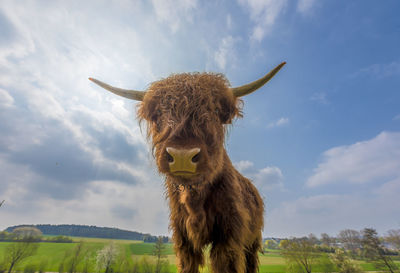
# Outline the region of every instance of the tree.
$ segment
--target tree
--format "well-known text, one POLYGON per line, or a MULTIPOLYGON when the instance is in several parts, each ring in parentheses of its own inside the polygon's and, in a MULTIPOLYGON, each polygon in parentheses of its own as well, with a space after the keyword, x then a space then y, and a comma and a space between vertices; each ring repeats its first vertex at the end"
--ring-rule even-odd
POLYGON ((134 260, 132 264, 132 266, 130 272, 133 273, 139 273, 139 268, 140 266, 138 261, 136 260, 134 260))
POLYGON ((387 236, 385 237, 385 241, 387 242, 398 250, 400 250, 400 229, 396 229, 398 230, 390 230, 387 232, 387 236))
POLYGON ((289 240, 285 239, 284 239, 280 241, 278 248, 280 249, 284 249, 288 246, 289 242, 289 240))
POLYGON ((327 253, 320 253, 320 256, 317 261, 318 267, 318 272, 326 273, 330 273, 335 272, 337 271, 334 264, 327 253))
POLYGON ((32 226, 25 226, 21 227, 18 227, 13 229, 12 233, 15 235, 15 239, 18 240, 26 240, 28 237, 29 239, 30 240, 36 241, 40 241, 40 240, 42 236, 42 232, 39 229, 32 226))
POLYGON ((266 240, 264 244, 265 249, 277 249, 278 247, 278 243, 274 240, 266 240))
POLYGON ((81 241, 69 252, 66 255, 67 257, 64 263, 64 266, 68 273, 73 273, 77 272, 77 268, 78 266, 81 262, 82 261, 85 254, 85 250, 84 243, 81 241))
POLYGON ((339 241, 340 241, 345 249, 350 251, 353 256, 356 254, 356 250, 361 248, 361 236, 360 232, 355 230, 350 229, 341 230, 338 236, 339 241))
POLYGON ((375 267, 379 269, 387 268, 391 273, 395 273, 394 272, 397 268, 390 256, 385 255, 385 253, 382 242, 381 242, 375 229, 369 228, 365 228, 362 233, 363 237, 362 238, 362 244, 365 258, 370 261, 374 263, 375 267))
POLYGON ((163 242, 163 237, 159 236, 154 246, 153 253, 153 254, 156 258, 155 273, 161 273, 163 268, 163 265, 165 265, 167 261, 165 260, 166 256, 164 253, 165 251, 165 246, 163 242))
POLYGON ((306 239, 302 238, 303 239, 293 239, 289 240, 285 243, 281 244, 283 248, 281 252, 285 259, 289 267, 290 268, 297 272, 301 272, 312 273, 312 267, 316 264, 319 257, 320 256, 311 240, 306 239))
POLYGON ((13 243, 6 248, 5 255, 5 260, 6 262, 9 266, 8 273, 11 273, 13 268, 22 261, 28 257, 33 256, 36 252, 39 246, 38 243, 28 238, 25 238, 18 242, 13 243))
POLYGON ((118 257, 113 268, 113 272, 116 273, 132 273, 133 262, 131 257, 126 255, 126 253, 122 251, 118 257))
POLYGON ((42 259, 39 264, 38 269, 38 273, 44 273, 47 265, 48 264, 48 260, 44 259, 42 259))
POLYGON ((0 234, 0 241, 10 241, 12 239, 10 233, 9 233, 6 231, 1 231, 0 234))
POLYGON ((327 233, 322 233, 321 236, 321 241, 322 245, 329 247, 332 247, 334 244, 334 238, 330 237, 327 233))
POLYGON ((83 259, 82 273, 85 273, 92 272, 91 268, 92 264, 92 260, 91 256, 89 252, 86 252, 86 254, 83 259))
POLYGON ((23 273, 35 273, 36 271, 36 266, 33 264, 29 264, 25 266, 24 269, 23 273))
POLYGON ((140 272, 154 272, 154 265, 151 263, 146 255, 143 255, 139 262, 140 266, 140 272))
POLYGON ((339 273, 362 273, 362 271, 360 267, 356 264, 352 263, 350 259, 347 257, 342 249, 336 249, 335 254, 332 255, 332 260, 336 266, 338 270, 339 273))
POLYGON ((61 261, 58 268, 58 273, 63 273, 64 271, 64 261, 61 261))
POLYGON ((96 259, 96 265, 99 271, 100 270, 105 270, 104 273, 109 273, 113 272, 112 267, 115 262, 119 252, 119 250, 115 244, 114 242, 113 242, 103 248, 102 250, 98 251, 96 259))
POLYGON ((318 244, 319 242, 318 238, 312 233, 310 233, 307 238, 310 242, 311 243, 314 245, 318 244))

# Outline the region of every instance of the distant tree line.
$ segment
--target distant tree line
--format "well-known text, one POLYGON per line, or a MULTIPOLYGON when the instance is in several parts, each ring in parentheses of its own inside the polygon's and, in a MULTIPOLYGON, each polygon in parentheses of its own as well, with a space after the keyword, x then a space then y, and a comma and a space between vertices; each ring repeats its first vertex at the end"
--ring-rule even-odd
POLYGON ((72 239, 67 236, 83 237, 116 239, 137 240, 149 243, 156 243, 161 237, 162 243, 168 243, 171 239, 167 236, 153 236, 149 234, 145 234, 113 228, 108 228, 92 226, 72 225, 21 225, 9 227, 4 231, 0 232, 0 241, 14 241, 18 240, 18 233, 22 230, 33 232, 33 233, 38 241, 57 242, 72 242, 72 239), (41 234, 48 235, 54 235, 51 237, 43 238, 41 234), (40 235, 36 234, 40 233, 40 235))
POLYGON ((164 243, 168 243, 169 241, 169 237, 167 236, 154 236, 148 235, 150 236, 145 236, 143 240, 145 242, 152 243, 156 243, 160 240, 164 243))
MULTIPOLYGON (((38 229, 45 235, 56 235, 73 236, 80 237, 103 238, 115 239, 138 240, 148 242, 157 242, 158 237, 138 232, 105 227, 90 226, 84 225, 28 225, 38 229)), ((20 225, 16 226, 9 227, 4 231, 10 232, 16 228, 25 226, 27 225, 20 225)), ((166 237, 165 242, 169 239, 166 237)))

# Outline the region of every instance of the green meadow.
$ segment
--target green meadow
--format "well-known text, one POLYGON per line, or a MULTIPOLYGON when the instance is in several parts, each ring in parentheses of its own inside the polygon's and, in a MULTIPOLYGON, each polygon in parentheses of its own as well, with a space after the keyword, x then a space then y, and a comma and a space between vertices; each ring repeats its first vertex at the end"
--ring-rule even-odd
MULTIPOLYGON (((59 266, 68 251, 70 251, 81 241, 85 242, 85 247, 90 254, 90 259, 95 260, 96 253, 109 243, 113 242, 119 246, 120 254, 126 257, 130 257, 133 259, 140 259, 145 256, 150 260, 154 259, 151 255, 154 247, 154 243, 145 243, 141 241, 125 240, 118 240, 97 238, 75 237, 69 237, 74 239, 74 243, 53 243, 43 242, 39 243, 39 247, 35 255, 28 258, 19 264, 16 268, 17 271, 22 271, 26 265, 33 264, 37 266, 43 262, 46 262, 46 271, 58 272, 59 266)), ((175 257, 172 244, 165 244, 165 249, 164 253, 169 261, 172 273, 176 271, 175 262, 175 257)), ((2 262, 7 246, 13 243, 11 242, 0 242, 0 262, 2 262)))
MULTIPOLYGON (((141 241, 123 240, 118 240, 95 238, 71 237, 74 239, 74 243, 49 243, 45 242, 39 243, 39 247, 37 253, 33 256, 28 258, 18 265, 15 270, 22 271, 26 265, 31 264, 39 265, 41 263, 46 263, 45 267, 46 271, 58 272, 59 265, 64 258, 67 251, 72 249, 77 245, 79 241, 83 241, 90 255, 91 259, 95 260, 96 253, 109 243, 113 242, 119 246, 120 252, 123 256, 132 258, 133 259, 140 259, 145 256, 150 260, 154 259, 151 255, 154 247, 154 243, 145 243, 141 241)), ((278 273, 286 271, 285 261, 278 251, 272 250, 267 252, 264 254, 260 254, 260 273, 278 273)), ((176 272, 175 257, 172 244, 165 244, 165 251, 164 253, 170 264, 170 268, 171 272, 176 272)), ((374 271, 376 270, 373 265, 361 261, 357 261, 365 271, 374 271)), ((6 242, 0 242, 0 262, 2 261, 6 247, 12 243, 6 242)), ((314 272, 321 272, 316 267, 314 272)), ((399 261, 395 262, 400 265, 399 261)))

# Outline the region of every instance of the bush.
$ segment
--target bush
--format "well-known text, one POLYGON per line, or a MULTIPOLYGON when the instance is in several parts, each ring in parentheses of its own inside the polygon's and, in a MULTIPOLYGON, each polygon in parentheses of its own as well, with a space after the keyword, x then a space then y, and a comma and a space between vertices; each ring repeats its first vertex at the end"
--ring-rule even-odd
POLYGON ((155 270, 155 265, 151 262, 147 256, 143 256, 139 261, 139 268, 142 270, 139 272, 154 272, 155 270))
POLYGON ((6 272, 6 268, 5 261, 1 261, 3 262, 0 262, 0 273, 2 273, 6 272))
POLYGON ((26 273, 35 273, 36 271, 36 266, 32 264, 27 264, 29 265, 26 265, 23 272, 26 273))
POLYGON ((82 273, 85 273, 94 272, 94 263, 95 263, 93 258, 91 257, 91 253, 89 252, 87 252, 83 259, 82 264, 82 273))
POLYGON ((48 238, 47 239, 46 241, 48 242, 61 243, 72 243, 73 241, 70 237, 61 235, 57 236, 48 238))
POLYGON ((64 261, 62 261, 59 266, 58 271, 59 273, 63 273, 64 271, 64 261))
POLYGON ((350 259, 346 256, 344 251, 340 249, 337 249, 335 253, 334 255, 333 253, 332 259, 335 264, 337 268, 339 273, 360 273, 363 271, 362 270, 357 264, 353 263, 351 259, 350 259))
POLYGON ((337 271, 334 264, 329 257, 328 254, 324 253, 324 255, 323 253, 319 259, 318 264, 320 273, 321 272, 328 273, 333 272, 337 272, 337 271))
POLYGON ((38 268, 38 273, 43 273, 45 272, 45 268, 46 268, 48 262, 46 261, 48 260, 41 260, 41 261, 38 268))
POLYGON ((317 246, 316 248, 319 252, 330 253, 335 253, 335 248, 333 247, 322 245, 317 246))

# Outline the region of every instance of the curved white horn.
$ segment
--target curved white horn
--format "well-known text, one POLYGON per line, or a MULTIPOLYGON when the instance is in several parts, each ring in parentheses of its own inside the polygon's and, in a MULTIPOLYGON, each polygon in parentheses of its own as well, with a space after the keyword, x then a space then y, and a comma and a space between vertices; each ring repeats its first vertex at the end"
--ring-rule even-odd
POLYGON ((231 88, 229 89, 233 92, 234 96, 239 97, 244 96, 251 93, 255 91, 261 87, 269 81, 286 63, 287 62, 283 62, 277 66, 267 74, 263 77, 255 81, 245 85, 239 87, 231 88))
POLYGON ((89 78, 89 80, 90 80, 103 88, 117 95, 130 99, 135 100, 142 101, 146 92, 144 91, 140 91, 123 89, 114 87, 107 84, 98 80, 93 78, 89 78))

